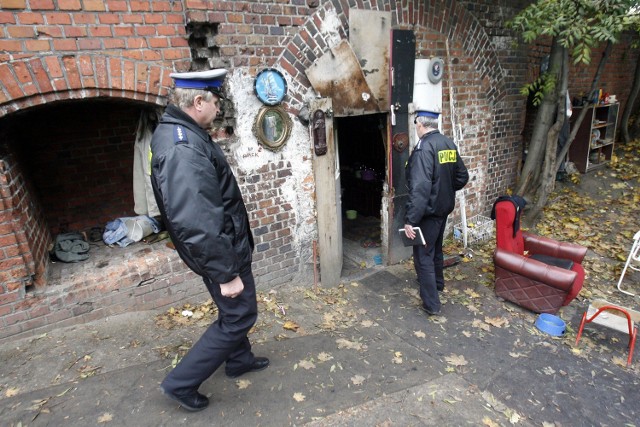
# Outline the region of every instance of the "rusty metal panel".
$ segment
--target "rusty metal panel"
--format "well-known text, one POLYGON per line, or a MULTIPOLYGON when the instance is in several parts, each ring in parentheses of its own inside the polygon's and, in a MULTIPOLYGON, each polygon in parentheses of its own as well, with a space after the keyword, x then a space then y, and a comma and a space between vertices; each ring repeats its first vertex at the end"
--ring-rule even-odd
POLYGON ((389 72, 390 50, 391 12, 351 9, 349 13, 349 41, 354 52, 359 61, 366 80, 378 102, 380 111, 388 112, 390 104, 389 85, 389 72))
POLYGON ((368 85, 362 70, 355 54, 346 40, 342 40, 339 44, 319 58, 306 70, 306 74, 312 86, 321 97, 332 98, 334 116, 346 116, 379 113, 380 111, 377 101, 368 85))

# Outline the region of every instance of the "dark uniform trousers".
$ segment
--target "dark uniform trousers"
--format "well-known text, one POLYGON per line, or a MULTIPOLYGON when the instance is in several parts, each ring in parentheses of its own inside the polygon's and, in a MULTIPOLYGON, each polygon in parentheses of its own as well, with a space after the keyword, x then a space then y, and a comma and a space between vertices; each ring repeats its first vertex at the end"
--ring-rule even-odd
POLYGON ((226 361, 226 371, 237 370, 254 362, 254 357, 247 335, 257 320, 257 308, 255 284, 251 268, 240 275, 244 285, 243 293, 235 298, 230 298, 222 296, 219 285, 212 283, 205 277, 204 282, 218 308, 219 313, 218 318, 206 331, 180 362, 167 376, 162 383, 162 388, 178 395, 194 391, 226 361))
POLYGON ((423 232, 427 244, 426 247, 419 245, 413 246, 413 253, 414 265, 420 287, 420 294, 424 307, 431 311, 436 312, 440 310, 441 304, 439 299, 438 292, 444 289, 443 257, 442 246, 444 233, 446 225, 446 218, 432 217, 428 217, 420 222, 420 227, 423 232))

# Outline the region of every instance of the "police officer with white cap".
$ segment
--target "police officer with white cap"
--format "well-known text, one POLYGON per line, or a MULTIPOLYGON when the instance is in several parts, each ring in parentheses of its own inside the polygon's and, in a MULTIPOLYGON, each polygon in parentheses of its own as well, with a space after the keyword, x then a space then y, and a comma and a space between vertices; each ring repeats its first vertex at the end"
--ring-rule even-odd
POLYGON ((257 320, 257 306, 255 286, 251 265, 254 244, 247 213, 236 179, 220 147, 213 142, 207 130, 219 113, 223 82, 227 71, 222 68, 207 71, 170 74, 176 84, 172 103, 167 107, 153 136, 151 143, 152 187, 165 225, 180 257, 194 272, 201 276, 219 311, 218 319, 212 324, 179 363, 166 377, 161 385, 161 391, 188 411, 198 411, 208 407, 208 397, 198 392, 199 386, 224 363, 227 376, 235 378, 248 372, 265 369, 269 364, 267 357, 254 357, 247 334, 257 320))
POLYGON ((406 173, 409 196, 406 204, 405 225, 405 233, 411 240, 415 238, 414 226, 420 227, 426 241, 426 245, 413 245, 414 265, 420 287, 419 291, 422 302, 422 309, 429 315, 440 314, 441 304, 438 293, 444 289, 443 258, 442 243, 448 215, 453 211, 455 204, 455 193, 467 184, 469 177, 468 171, 453 141, 439 132, 438 127, 439 112, 418 111, 414 122, 419 139, 407 162, 406 173))

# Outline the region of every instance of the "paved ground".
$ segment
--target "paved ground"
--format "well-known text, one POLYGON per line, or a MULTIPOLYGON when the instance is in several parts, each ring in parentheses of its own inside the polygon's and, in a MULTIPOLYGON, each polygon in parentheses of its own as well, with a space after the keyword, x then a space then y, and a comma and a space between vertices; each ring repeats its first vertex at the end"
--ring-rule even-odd
POLYGON ((211 407, 199 413, 187 413, 159 393, 158 385, 178 354, 182 354, 210 321, 209 304, 194 304, 189 308, 196 314, 188 319, 179 312, 146 312, 132 313, 27 339, 0 347, 0 418, 4 426, 88 426, 172 426, 177 425, 274 426, 297 425, 326 426, 519 425, 524 426, 637 425, 640 418, 640 369, 637 355, 630 369, 614 362, 627 358, 625 335, 590 328, 577 348, 572 345, 585 303, 576 302, 561 312, 570 329, 564 338, 551 337, 535 329, 535 315, 496 299, 484 276, 468 277, 467 267, 462 264, 447 269, 450 280, 444 294, 443 316, 429 318, 419 308, 413 272, 406 266, 366 269, 362 277, 335 288, 317 290, 289 285, 259 296, 261 317, 252 336, 255 354, 268 356, 273 364, 266 370, 231 380, 218 371, 200 389, 211 398, 211 407))
MULTIPOLYGON (((640 352, 637 348, 631 366, 626 368, 628 336, 590 324, 577 347, 574 343, 582 314, 592 299, 601 298, 639 310, 640 298, 619 293, 614 287, 638 226, 640 159, 631 145, 614 172, 608 169, 582 176, 580 184, 567 184, 555 194, 543 219, 543 232, 566 232, 562 240, 579 241, 590 247, 586 260, 587 280, 579 297, 558 313, 568 326, 564 337, 551 337, 535 328, 536 315, 494 297, 491 242, 467 252, 475 256, 447 269, 442 316, 428 317, 420 308, 412 265, 399 265, 385 268, 370 262, 350 264, 349 277, 337 288, 317 288, 292 283, 258 294, 260 317, 250 337, 256 354, 270 357, 272 364, 268 369, 232 380, 217 371, 199 390, 211 398, 211 406, 200 413, 187 413, 160 394, 158 385, 177 358, 184 354, 215 316, 213 305, 203 296, 169 311, 131 313, 0 345, 0 426, 211 426, 429 426, 640 426, 640 352)), ((627 277, 626 288, 640 292, 640 271, 627 277)))

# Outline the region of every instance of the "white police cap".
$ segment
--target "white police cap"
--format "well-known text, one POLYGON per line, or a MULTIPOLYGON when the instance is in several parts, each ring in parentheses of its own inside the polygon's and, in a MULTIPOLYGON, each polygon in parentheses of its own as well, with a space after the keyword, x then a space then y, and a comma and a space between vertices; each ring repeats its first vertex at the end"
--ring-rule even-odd
POLYGON ((212 70, 192 72, 171 73, 170 76, 174 81, 176 88, 193 89, 197 89, 209 91, 222 98, 224 98, 222 91, 222 87, 227 71, 226 69, 214 69, 212 70))

